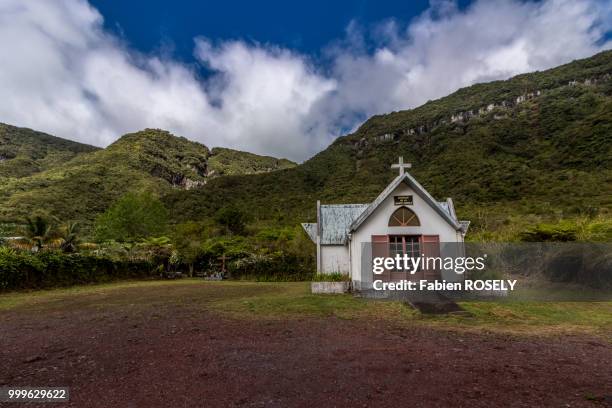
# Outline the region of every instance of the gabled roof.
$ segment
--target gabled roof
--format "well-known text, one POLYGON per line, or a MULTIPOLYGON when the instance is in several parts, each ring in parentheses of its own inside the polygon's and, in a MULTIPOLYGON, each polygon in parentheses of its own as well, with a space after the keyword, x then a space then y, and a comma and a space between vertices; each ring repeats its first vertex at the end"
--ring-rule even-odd
POLYGON ((461 226, 457 220, 451 214, 455 211, 452 207, 452 201, 447 201, 444 206, 433 198, 409 173, 405 172, 394 179, 385 189, 352 223, 349 228, 348 232, 356 230, 403 181, 410 187, 425 201, 446 221, 457 230, 461 230, 461 226))
POLYGON ((320 219, 319 219, 321 231, 321 244, 326 245, 342 245, 346 243, 351 225, 368 206, 368 204, 342 204, 338 205, 320 205, 320 219))

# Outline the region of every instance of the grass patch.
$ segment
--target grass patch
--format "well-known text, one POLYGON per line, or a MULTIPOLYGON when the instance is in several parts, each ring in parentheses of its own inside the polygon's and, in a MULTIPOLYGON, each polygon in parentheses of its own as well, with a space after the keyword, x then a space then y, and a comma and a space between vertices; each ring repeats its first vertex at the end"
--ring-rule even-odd
POLYGON ((4 311, 19 308, 25 308, 32 306, 53 302, 65 300, 76 297, 86 297, 124 289, 141 288, 151 288, 185 284, 187 281, 170 281, 152 280, 150 281, 126 281, 87 285, 72 286, 67 288, 54 288, 50 289, 12 292, 4 294, 0 294, 0 311, 4 311))
POLYGON ((333 294, 315 295, 310 292, 310 282, 294 282, 290 283, 278 283, 266 286, 273 286, 275 291, 257 294, 246 299, 230 298, 212 303, 209 308, 235 318, 278 319, 329 317, 333 316, 342 319, 382 319, 391 320, 399 318, 404 319, 411 319, 418 316, 418 312, 398 302, 380 302, 357 298, 350 294, 333 294))
POLYGON ((448 315, 444 316, 437 316, 427 320, 434 324, 453 327, 482 329, 496 331, 537 334, 588 333, 596 333, 612 339, 612 302, 463 302, 459 304, 473 316, 469 317, 448 315))
POLYGON ((348 294, 336 294, 316 295, 310 294, 310 282, 274 284, 275 290, 271 292, 259 294, 245 299, 229 298, 213 303, 210 308, 236 318, 283 318, 326 317, 333 316, 344 319, 364 318, 385 315, 380 311, 394 309, 403 313, 414 314, 412 310, 396 302, 376 302, 363 300, 348 294))

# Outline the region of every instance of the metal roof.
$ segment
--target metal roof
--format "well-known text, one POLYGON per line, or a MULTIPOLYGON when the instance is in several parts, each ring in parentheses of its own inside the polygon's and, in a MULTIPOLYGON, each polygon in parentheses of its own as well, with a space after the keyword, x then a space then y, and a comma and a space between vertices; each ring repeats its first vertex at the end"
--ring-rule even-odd
POLYGON ((341 245, 346 242, 351 225, 354 221, 368 206, 368 204, 342 204, 338 205, 321 205, 320 210, 321 236, 321 244, 336 245, 341 245))

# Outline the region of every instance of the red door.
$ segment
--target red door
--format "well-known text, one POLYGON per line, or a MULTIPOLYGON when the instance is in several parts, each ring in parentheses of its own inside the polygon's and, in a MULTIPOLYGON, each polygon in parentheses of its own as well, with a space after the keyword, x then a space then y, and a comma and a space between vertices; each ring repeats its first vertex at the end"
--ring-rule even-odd
MULTIPOLYGON (((436 258, 440 257, 440 244, 439 235, 422 235, 421 238, 422 253, 425 258, 436 258)), ((440 270, 430 262, 429 264, 429 268, 423 267, 423 279, 432 280, 438 279, 440 276, 440 270)))
MULTIPOLYGON (((372 235, 371 239, 372 245, 372 259, 379 257, 389 257, 389 235, 372 235)), ((373 274, 373 280, 379 279, 385 281, 389 281, 390 271, 386 270, 381 274, 377 275, 373 274)))
MULTIPOLYGON (((392 235, 390 238, 390 256, 394 257, 398 254, 403 257, 407 255, 409 259, 421 258, 421 235, 392 235)), ((406 268, 403 267, 398 270, 394 270, 391 275, 393 280, 417 280, 421 278, 420 276, 422 273, 420 270, 415 273, 410 269, 413 269, 409 266, 406 268)))

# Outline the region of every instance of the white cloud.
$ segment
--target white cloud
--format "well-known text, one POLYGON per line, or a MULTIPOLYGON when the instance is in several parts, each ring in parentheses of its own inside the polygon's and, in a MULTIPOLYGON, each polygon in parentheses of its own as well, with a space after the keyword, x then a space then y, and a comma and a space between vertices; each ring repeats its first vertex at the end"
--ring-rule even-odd
POLYGON ((68 138, 103 146, 117 139, 121 134, 147 127, 160 127, 211 146, 220 145, 301 160, 323 148, 344 129, 355 128, 364 117, 393 110, 410 108, 476 82, 505 78, 519 73, 551 67, 610 48, 611 42, 602 43, 602 39, 612 26, 612 7, 609 2, 556 0, 546 0, 537 3, 506 0, 477 2, 460 12, 453 2, 437 1, 422 15, 410 22, 389 21, 366 33, 354 23, 347 28, 347 36, 324 52, 324 66, 317 66, 306 56, 273 46, 234 41, 211 42, 204 38, 196 39, 195 56, 214 73, 202 81, 185 65, 161 56, 138 54, 102 28, 103 17, 84 0, 37 1, 3 0, 0 4, 0 121, 33 128, 68 138), (366 44, 372 41, 379 45, 368 51, 366 44))
POLYGON ((208 124, 222 143, 252 149, 257 145, 256 152, 269 152, 287 154, 293 157, 303 158, 304 154, 311 153, 313 144, 321 148, 328 140, 321 134, 309 133, 307 118, 313 105, 335 88, 335 81, 319 76, 305 59, 286 50, 270 47, 264 48, 258 45, 248 46, 241 42, 226 42, 216 48, 204 39, 197 39, 196 44, 196 57, 203 63, 218 74, 208 80, 208 94, 216 103, 216 108, 212 109, 208 124))

